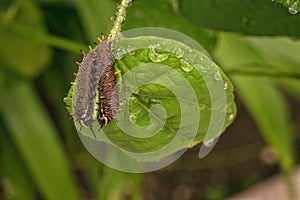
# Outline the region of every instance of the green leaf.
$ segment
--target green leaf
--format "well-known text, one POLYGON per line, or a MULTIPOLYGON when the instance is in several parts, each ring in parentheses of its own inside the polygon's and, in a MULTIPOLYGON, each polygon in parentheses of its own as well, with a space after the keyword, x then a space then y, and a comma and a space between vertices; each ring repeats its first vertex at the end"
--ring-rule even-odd
POLYGON ((10 6, 6 13, 1 13, 3 18, 0 18, 1 29, 0 30, 0 61, 2 65, 22 75, 29 76, 35 76, 39 74, 47 65, 49 61, 51 56, 51 52, 49 48, 45 44, 40 42, 35 39, 36 35, 34 31, 30 37, 23 37, 21 34, 17 33, 10 28, 10 24, 17 23, 25 25, 31 29, 38 32, 46 30, 44 24, 42 15, 36 5, 30 1, 17 1, 10 6), (12 10, 16 10, 16 12, 9 12, 12 10))
MULTIPOLYGON (((273 83, 271 79, 263 77, 256 77, 236 75, 232 77, 234 81, 239 95, 243 102, 254 119, 257 125, 263 134, 265 139, 273 149, 279 160, 282 168, 284 172, 291 171, 294 162, 292 138, 292 132, 289 126, 289 112, 286 107, 286 103, 282 96, 273 83)), ((237 66, 251 67, 255 63, 264 63, 250 47, 246 40, 243 40, 239 37, 228 34, 220 34, 220 43, 216 53, 216 57, 219 62, 230 69, 230 67, 237 66)))
MULTIPOLYGON (((113 122, 103 128, 106 135, 112 142, 123 149, 133 152, 151 152, 161 148, 172 141, 175 136, 178 137, 172 148, 171 152, 163 153, 152 159, 160 159, 168 155, 184 148, 191 147, 203 141, 213 120, 212 112, 217 119, 217 123, 224 120, 218 130, 218 125, 211 127, 210 134, 204 141, 218 137, 234 119, 236 112, 235 104, 233 98, 233 88, 229 80, 215 63, 208 57, 206 53, 191 48, 180 42, 169 39, 151 36, 141 36, 132 38, 123 38, 117 42, 114 48, 117 57, 120 52, 127 52, 128 48, 132 50, 121 58, 117 59, 115 67, 121 70, 122 77, 119 81, 120 85, 119 95, 122 102, 121 110, 117 115, 118 124, 123 128, 134 128, 130 130, 138 135, 134 136, 124 132, 113 122), (221 93, 223 92, 226 100, 222 101, 221 93), (196 117, 200 114, 201 118, 200 122, 196 117), (220 116, 224 116, 224 119, 220 119, 215 115, 220 116), (149 82, 147 84, 141 85, 143 81, 149 82), (165 110, 161 112, 159 104, 165 110), (158 132, 154 135, 151 134, 154 130, 158 132), (141 127, 131 126, 132 123, 141 127), (211 95, 216 95, 212 100, 211 95), (129 108, 129 112, 121 112, 127 110, 129 108), (192 95, 196 95, 194 100, 192 95), (187 85, 191 87, 184 87, 187 85), (178 136, 176 135, 179 130, 178 136)), ((92 137, 89 129, 83 129, 82 133, 92 137)), ((94 128, 97 129, 97 122, 94 122, 94 128)), ((70 102, 70 94, 69 97, 67 101, 70 102)))
POLYGON ((178 12, 178 6, 175 1, 165 0, 145 0, 141 1, 134 1, 132 5, 128 10, 127 19, 124 26, 124 30, 127 30, 142 27, 162 27, 171 29, 176 30, 190 36, 201 44, 208 52, 212 51, 216 43, 216 35, 214 32, 206 30, 198 26, 181 16, 178 12))
MULTIPOLYGON (((293 15, 288 12, 288 9, 274 1, 268 0, 229 0, 225 1, 215 0, 179 0, 179 8, 182 14, 189 19, 202 27, 215 30, 228 31, 252 35, 266 35, 271 36, 280 35, 293 36, 300 37, 300 15, 293 15)), ((290 3, 295 2, 294 0, 290 1, 290 3)))
POLYGON ((14 142, 28 169, 45 198, 50 200, 61 199, 79 199, 78 191, 72 175, 68 161, 66 158, 61 145, 58 139, 58 134, 46 113, 32 87, 27 82, 21 81, 16 81, 13 87, 4 95, 3 100, 2 108, 3 119, 14 142))

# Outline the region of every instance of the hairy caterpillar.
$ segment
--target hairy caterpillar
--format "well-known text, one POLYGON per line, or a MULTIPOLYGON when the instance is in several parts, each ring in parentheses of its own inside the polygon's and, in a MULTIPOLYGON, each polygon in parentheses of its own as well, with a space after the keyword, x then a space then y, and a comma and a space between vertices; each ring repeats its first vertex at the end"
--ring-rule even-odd
POLYGON ((98 53, 99 51, 99 65, 101 69, 101 76, 99 82, 98 88, 99 94, 99 100, 100 100, 98 113, 97 118, 98 122, 101 126, 109 124, 115 118, 115 114, 118 110, 119 104, 119 99, 117 89, 116 75, 114 71, 114 60, 111 54, 112 49, 111 44, 108 38, 102 40, 102 41, 99 45, 98 53))
POLYGON ((93 50, 90 46, 90 51, 86 54, 82 51, 83 55, 83 59, 81 63, 75 62, 80 66, 77 75, 77 80, 75 84, 75 97, 73 105, 73 111, 74 121, 79 123, 81 127, 89 128, 90 128, 95 138, 96 136, 92 126, 94 119, 94 114, 96 99, 96 91, 98 88, 100 102, 98 104, 99 106, 97 116, 97 121, 101 126, 106 125, 115 118, 115 113, 118 111, 119 101, 117 90, 116 76, 114 70, 114 60, 112 56, 112 49, 110 40, 102 35, 102 39, 98 38, 100 42, 93 50))
POLYGON ((75 119, 74 122, 79 122, 81 127, 90 128, 94 136, 96 137, 94 132, 92 128, 94 108, 95 105, 96 91, 100 78, 100 69, 98 65, 98 58, 99 56, 97 51, 98 47, 92 50, 90 46, 90 51, 86 54, 82 52, 84 56, 82 61, 79 65, 79 69, 77 75, 77 81, 75 84, 75 97, 73 107, 73 111, 74 111, 73 115, 75 119))

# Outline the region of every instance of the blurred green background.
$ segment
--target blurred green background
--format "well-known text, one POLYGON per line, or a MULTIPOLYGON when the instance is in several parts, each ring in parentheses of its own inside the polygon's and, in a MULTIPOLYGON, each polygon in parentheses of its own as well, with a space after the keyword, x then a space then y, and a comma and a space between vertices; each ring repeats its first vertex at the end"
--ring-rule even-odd
MULTIPOLYGON (((72 61, 81 60, 80 48, 88 52, 88 44, 92 44, 101 33, 107 33, 111 25, 111 17, 115 13, 117 1, 106 0, 1 0, 0 7, 0 168, 0 199, 162 199, 201 199, 210 200, 225 199, 229 196, 238 193, 276 173, 282 172, 286 178, 286 184, 290 184, 290 175, 295 165, 299 163, 300 97, 300 14, 291 14, 281 1, 243 0, 136 0, 130 8, 124 30, 147 26, 165 27, 179 31, 191 37, 203 45, 230 78, 235 86, 238 109, 238 116, 232 126, 223 134, 213 151, 205 158, 200 160, 197 156, 199 146, 188 151, 184 156, 168 167, 159 171, 145 174, 134 174, 122 173, 106 167, 93 158, 82 145, 65 107, 63 99, 75 77, 71 74, 77 71, 77 67, 72 61)), ((296 10, 298 9, 298 1, 288 1, 292 4, 297 3, 296 10)))

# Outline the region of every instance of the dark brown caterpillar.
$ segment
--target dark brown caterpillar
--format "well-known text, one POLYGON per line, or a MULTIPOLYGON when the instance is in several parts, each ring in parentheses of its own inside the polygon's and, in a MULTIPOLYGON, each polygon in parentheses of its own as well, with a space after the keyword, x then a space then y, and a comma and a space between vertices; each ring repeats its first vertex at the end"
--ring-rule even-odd
POLYGON ((97 116, 98 121, 101 126, 109 124, 114 118, 115 120, 115 115, 118 110, 119 104, 119 99, 117 89, 116 75, 114 71, 114 60, 112 56, 112 50, 111 43, 108 38, 107 38, 102 40, 102 42, 98 46, 99 58, 98 62, 101 69, 101 75, 98 87, 100 103, 99 104, 99 112, 97 116))
POLYGON ((100 69, 98 64, 99 56, 97 52, 99 48, 96 46, 95 50, 90 47, 90 52, 87 54, 83 53, 84 56, 82 61, 79 65, 79 69, 77 75, 77 81, 75 84, 75 98, 73 106, 73 112, 75 122, 79 122, 81 126, 80 129, 83 127, 90 128, 95 138, 96 136, 92 128, 94 108, 95 105, 96 91, 100 78, 100 69))

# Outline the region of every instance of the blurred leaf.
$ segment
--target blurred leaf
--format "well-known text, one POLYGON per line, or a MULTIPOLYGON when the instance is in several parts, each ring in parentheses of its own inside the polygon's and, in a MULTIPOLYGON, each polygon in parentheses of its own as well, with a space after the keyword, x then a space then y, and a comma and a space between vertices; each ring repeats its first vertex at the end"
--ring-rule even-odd
POLYGON ((109 30, 108 29, 110 23, 112 23, 110 20, 114 13, 116 6, 113 1, 109 0, 88 0, 90 1, 82 0, 76 0, 75 2, 75 6, 77 10, 82 23, 82 25, 86 34, 87 35, 89 40, 94 41, 95 41, 97 36, 98 36, 102 33, 106 34, 109 30))
MULTIPOLYGON (((179 8, 182 14, 192 21, 203 27, 215 30, 228 31, 252 35, 270 35, 268 36, 281 35, 300 37, 300 15, 293 15, 288 12, 288 9, 273 1, 269 0, 229 0, 225 1, 215 0, 179 0, 179 8)), ((294 0, 289 2, 296 1, 294 0)))
POLYGON ((12 138, 15 143, 31 174, 34 178, 45 198, 50 200, 65 199, 79 199, 78 192, 74 178, 71 173, 69 165, 62 150, 60 142, 58 141, 57 134, 50 120, 45 112, 34 91, 28 83, 20 81, 6 93, 3 101, 4 103, 2 107, 3 113, 3 119, 7 126, 12 138))
POLYGON ((1 15, 0 22, 1 26, 0 33, 0 59, 2 64, 19 73, 26 76, 35 76, 39 74, 47 65, 49 61, 51 56, 51 52, 49 48, 44 44, 34 39, 35 37, 35 32, 29 37, 20 37, 21 35, 16 33, 9 28, 9 24, 16 22, 28 26, 31 30, 40 31, 45 31, 46 29, 44 25, 42 14, 36 5, 30 1, 14 1, 5 13, 0 13, 1 15), (17 11, 13 13, 9 11, 14 9, 17 11))
MULTIPOLYGON (((248 40, 250 45, 257 51, 262 59, 267 63, 273 66, 274 70, 278 69, 289 73, 292 75, 288 78, 282 78, 278 80, 285 88, 289 93, 300 101, 300 82, 299 78, 300 70, 300 41, 293 41, 287 38, 249 38, 248 40)), ((273 69, 268 69, 271 70, 273 69)))
POLYGON ((214 32, 202 29, 183 17, 178 13, 177 6, 176 2, 168 0, 144 0, 142 1, 134 1, 132 5, 128 10, 127 19, 125 23, 124 30, 126 30, 143 27, 162 27, 171 29, 176 30, 183 33, 188 35, 197 41, 210 53, 214 47, 216 43, 216 35, 214 32))
POLYGON ((4 176, 1 181, 5 196, 4 199, 17 200, 31 200, 35 199, 35 194, 34 185, 32 182, 27 170, 24 170, 25 167, 21 157, 15 148, 12 142, 8 136, 6 132, 0 123, 0 161, 1 165, 0 167, 2 176, 4 176))
MULTIPOLYGON (((277 90, 273 83, 270 79, 263 77, 239 76, 237 75, 232 77, 234 81, 239 95, 245 105, 263 134, 265 139, 273 149, 279 159, 282 170, 286 172, 291 171, 294 160, 293 153, 292 132, 289 126, 289 114, 285 104, 286 103, 281 94, 277 90)), ((242 66, 249 67, 253 66, 253 63, 264 63, 249 47, 246 41, 239 37, 228 34, 220 34, 220 44, 219 44, 215 54, 218 61, 224 66, 228 67, 228 69, 233 66, 242 66)))
MULTIPOLYGON (((222 126, 223 130, 214 130, 211 134, 209 139, 218 137, 232 122, 236 113, 236 109, 233 99, 233 87, 228 79, 214 62, 205 53, 192 49, 184 44, 173 40, 151 36, 144 36, 119 40, 115 47, 115 50, 127 48, 129 45, 139 50, 126 54, 122 59, 117 60, 116 65, 121 71, 123 75, 136 67, 144 64, 161 64, 172 68, 178 72, 189 83, 196 94, 198 105, 191 102, 190 95, 187 88, 181 90, 186 95, 178 97, 167 88, 156 84, 143 85, 138 91, 133 94, 132 98, 129 102, 130 115, 134 115, 136 118, 135 124, 142 126, 145 134, 154 128, 150 124, 149 109, 158 103, 163 106, 167 114, 167 118, 166 122, 160 130, 153 137, 141 138, 131 136, 125 133, 116 126, 115 122, 110 123, 108 127, 103 127, 108 136, 115 144, 132 152, 150 152, 161 148, 173 140, 179 128, 183 129, 177 144, 173 146, 172 153, 185 148, 193 146, 203 141, 210 123, 212 111, 211 90, 218 91, 222 79, 226 85, 226 90, 222 85, 221 89, 226 97, 225 102, 221 102, 219 96, 213 100, 220 115, 224 114, 226 118, 222 126), (191 114, 190 109, 196 109, 201 115, 201 124, 199 121, 198 133, 195 139, 191 127, 195 127, 195 120, 191 114), (168 58, 159 61, 151 57, 153 49, 142 47, 160 44, 161 52, 158 53, 168 58), (209 93, 203 75, 213 85, 209 93), (180 57, 173 52, 179 49, 181 53, 180 57), (179 104, 178 99, 185 102, 184 106, 179 104), (185 69, 186 65, 190 65, 190 70, 185 69), (183 124, 179 124, 183 120, 182 115, 185 119, 183 124), (198 70, 204 72, 201 76, 198 70), (189 64, 186 60, 193 60, 189 64), (190 112, 185 116, 183 112, 190 112), (162 51, 167 48, 169 52, 162 51), (226 105, 226 113, 223 109, 226 105), (188 142, 194 139, 193 143, 188 142)), ((169 78, 167 73, 154 65, 154 68, 148 66, 142 67, 138 79, 133 78, 131 82, 137 82, 143 80, 170 80, 176 81, 176 85, 179 87, 186 83, 179 77, 175 80, 171 75, 169 78), (152 77, 153 73, 157 76, 152 77)), ((130 118, 126 112, 119 112, 121 117, 128 120, 130 118)), ((84 129, 82 133, 90 136, 90 129, 84 129)), ((158 160, 168 155, 159 154, 155 159, 158 160)), ((71 103, 72 102, 71 95, 65 101, 71 103)), ((164 117, 156 115, 156 120, 164 117)), ((123 119, 118 123, 127 123, 123 119)), ((127 107, 121 108, 121 110, 127 110, 127 107)), ((162 123, 159 120, 155 123, 162 123)), ((168 82, 163 83, 168 85, 168 82)), ((119 89, 124 91, 125 89, 119 89)))
POLYGON ((70 0, 34 0, 40 4, 45 5, 53 5, 57 7, 59 6, 63 6, 71 4, 73 2, 70 0))
POLYGON ((65 52, 56 57, 55 61, 49 69, 35 80, 35 84, 38 88, 39 93, 45 101, 46 106, 51 108, 52 118, 58 130, 61 130, 64 143, 64 148, 67 149, 68 155, 68 159, 72 162, 73 166, 72 167, 76 169, 76 175, 79 175, 81 188, 84 186, 85 193, 90 197, 97 197, 99 189, 102 164, 91 156, 86 150, 76 132, 72 118, 68 116, 68 112, 63 101, 63 97, 68 86, 69 86, 63 78, 62 74, 64 73, 68 74, 71 78, 75 78, 71 73, 72 69, 67 65, 71 63, 77 68, 70 57, 70 53, 65 52))

